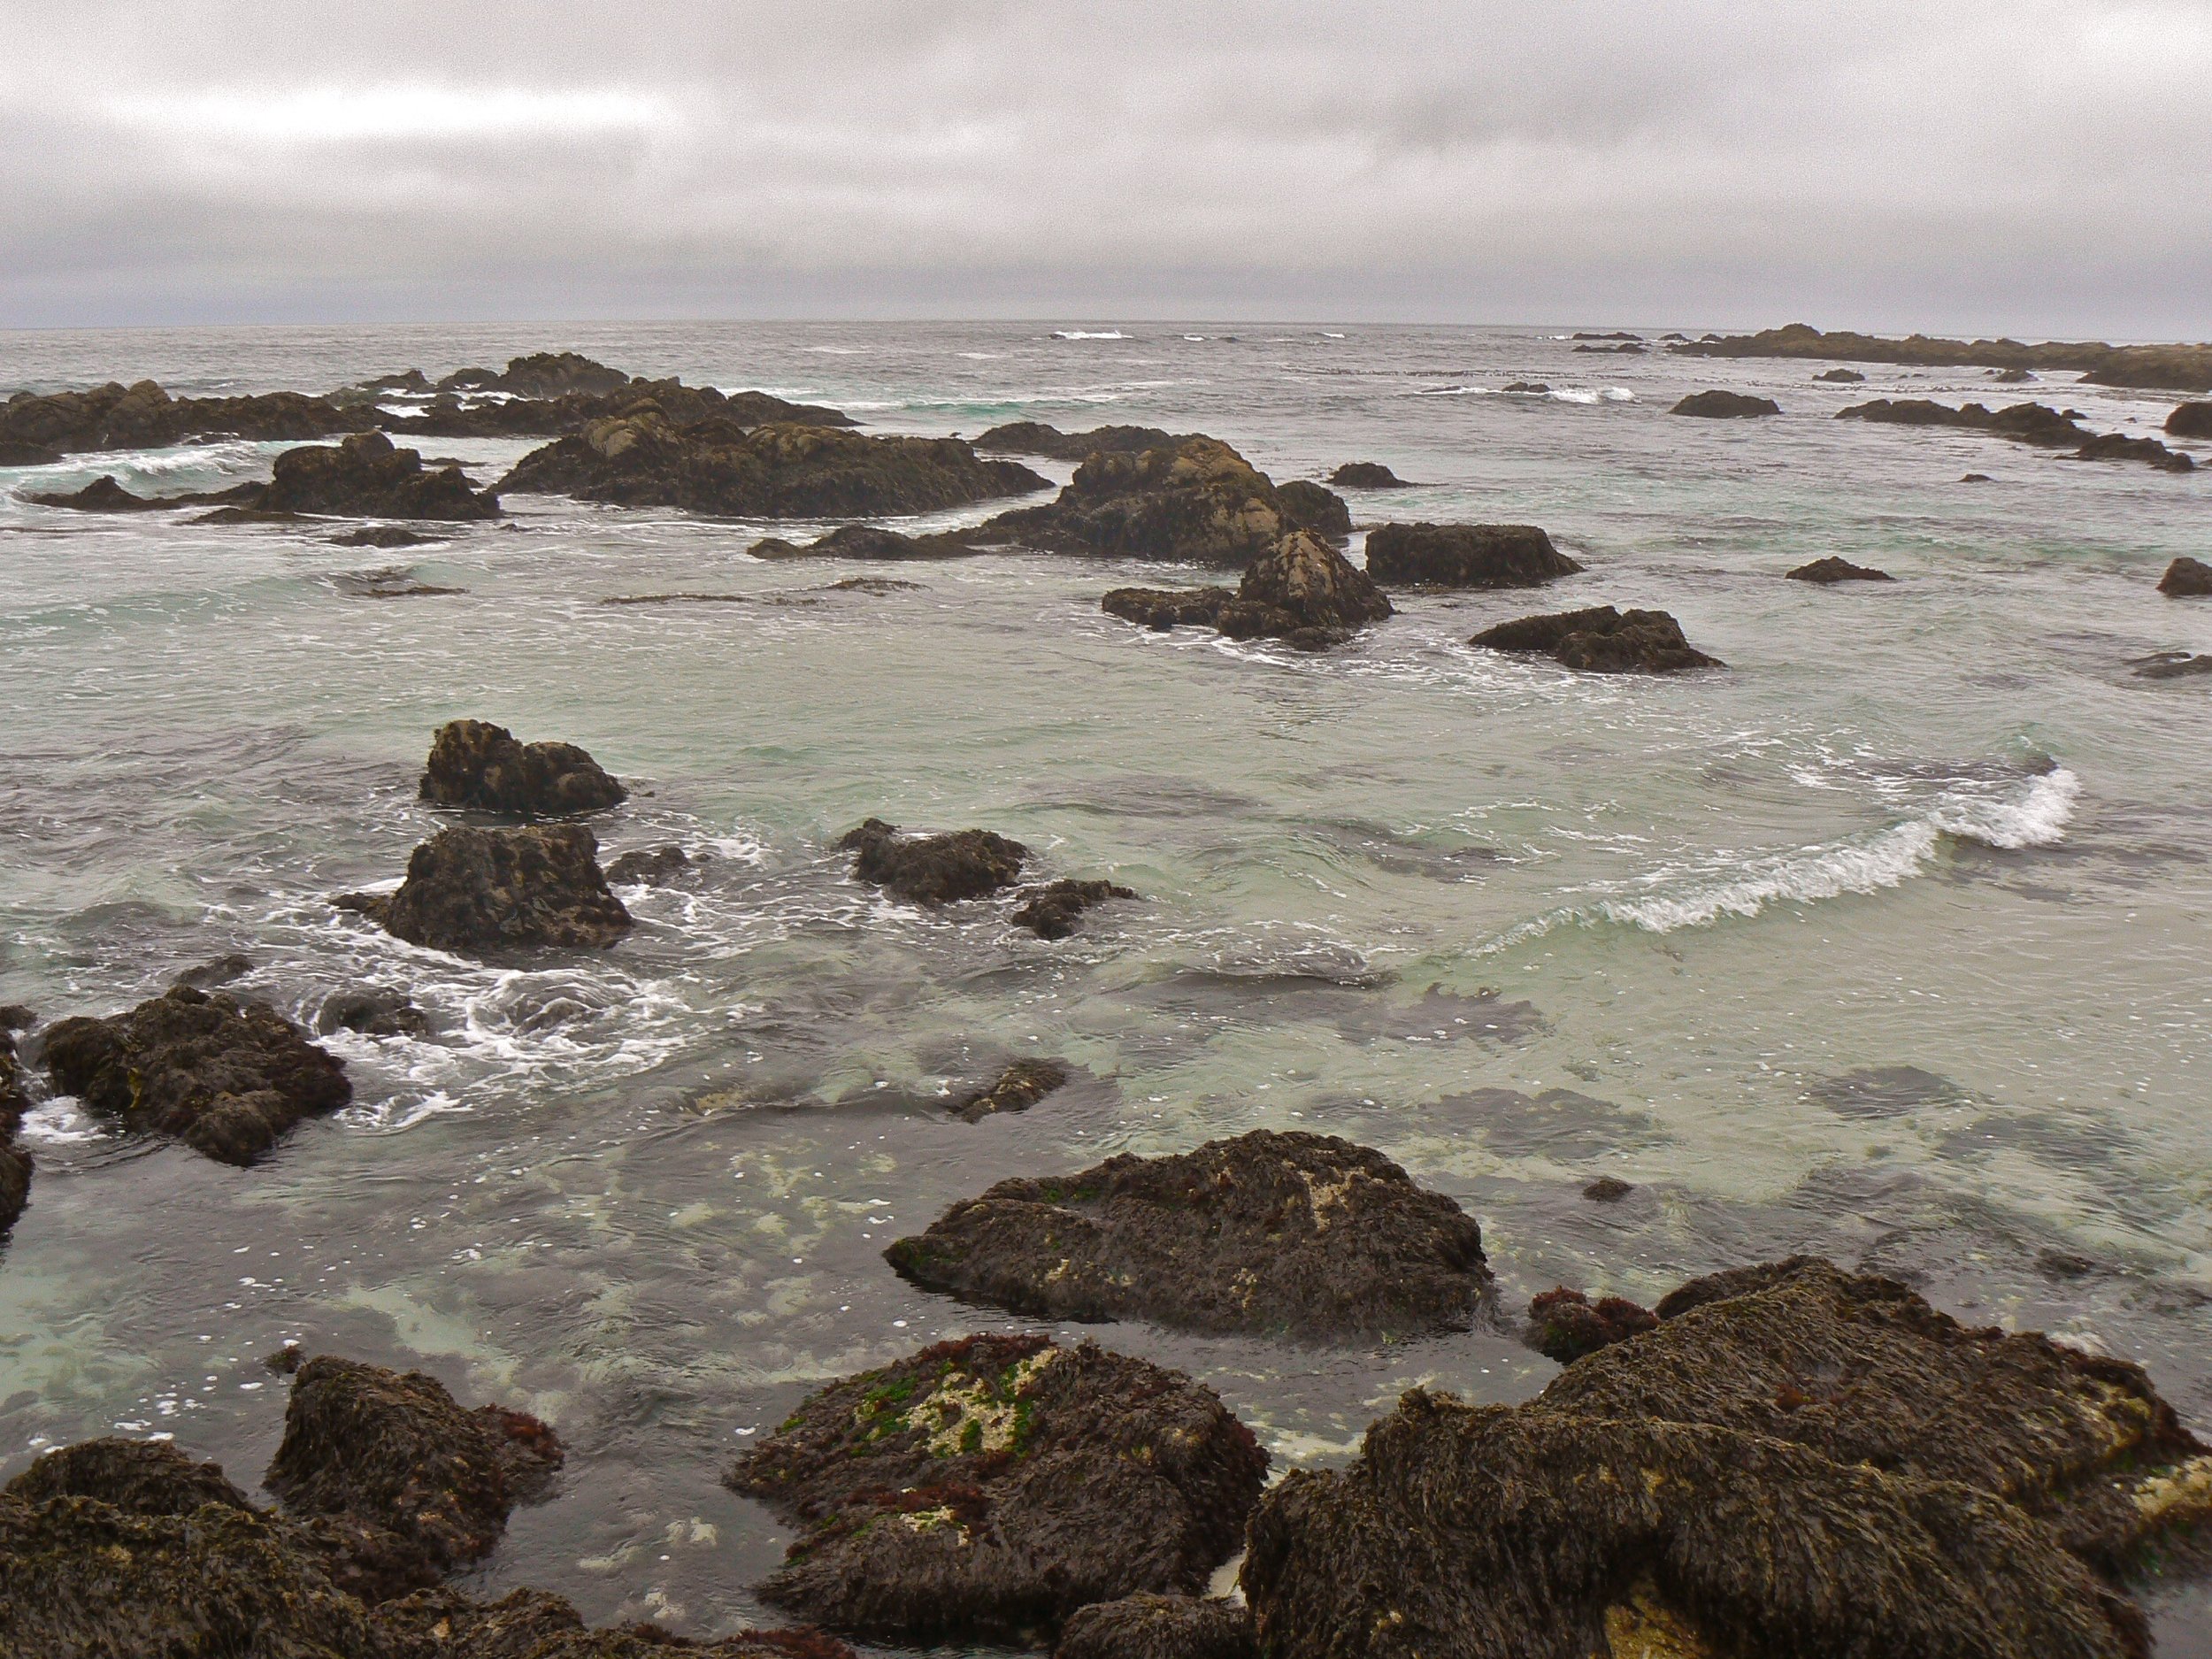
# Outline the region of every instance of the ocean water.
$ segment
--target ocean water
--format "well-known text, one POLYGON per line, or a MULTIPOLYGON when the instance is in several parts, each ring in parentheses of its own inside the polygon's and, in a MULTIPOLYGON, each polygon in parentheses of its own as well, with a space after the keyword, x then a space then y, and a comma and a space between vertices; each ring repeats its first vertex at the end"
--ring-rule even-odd
MULTIPOLYGON (((49 1445, 102 1432, 166 1432, 250 1486, 280 1438, 285 1386, 258 1362, 284 1340, 411 1367, 554 1420, 571 1456, 553 1501, 519 1512, 479 1586, 546 1585, 585 1610, 707 1635, 764 1617, 747 1595, 787 1537, 718 1476, 810 1387, 946 1336, 1023 1324, 908 1288, 877 1253, 989 1182, 1270 1126, 1327 1130, 1378 1147, 1478 1215, 1509 1306, 1559 1282, 1649 1300, 1690 1274, 1803 1249, 1909 1279, 1947 1310, 2140 1360, 2188 1420, 2212 1430, 2212 952, 2211 682, 2137 679, 2130 658, 2212 646, 2212 608, 2153 591, 2170 558, 2212 552, 2212 477, 2072 462, 1980 435, 1838 424, 1834 410, 1875 395, 2071 403, 2100 429, 2153 431, 2172 399, 2065 384, 1997 388, 1979 372, 1870 369, 1864 388, 1815 385, 1816 365, 1585 355, 1553 332, 1136 325, 1133 323, 194 330, 0 335, 0 391, 157 377, 176 391, 302 388, 572 347, 632 371, 837 403, 878 431, 974 434, 1003 419, 1140 422, 1223 436, 1279 480, 1379 459, 1415 486, 1350 497, 1356 518, 1537 522, 1590 568, 1544 592, 1402 597, 1398 616, 1326 657, 1132 628, 1098 611, 1104 588, 1200 574, 1040 555, 892 567, 751 560, 760 526, 517 495, 509 521, 396 553, 333 548, 320 531, 72 516, 19 498, 112 472, 132 487, 209 487, 254 476, 281 446, 228 442, 0 473, 0 999, 55 1017, 122 1009, 207 957, 245 952, 243 988, 306 1020, 341 988, 403 989, 437 1022, 425 1039, 337 1038, 357 1101, 249 1171, 102 1131, 65 1099, 39 1104, 32 1204, 0 1254, 0 1478, 49 1445), (713 856, 695 887, 624 892, 641 925, 616 950, 492 967, 400 944, 326 902, 332 892, 391 882, 439 819, 413 797, 432 729, 462 715, 583 744, 634 791, 595 824, 605 855, 675 841, 713 856), (1012 929, 997 902, 922 914, 851 883, 834 839, 871 813, 914 827, 987 826, 1027 841, 1046 874, 1110 875, 1143 894, 1051 945, 1012 929), (1589 678, 1468 648, 1478 628, 1531 611, 1606 603, 1664 607, 1730 672, 1663 680, 1589 678), (1030 1053, 1066 1059, 1078 1080, 1023 1117, 959 1125, 941 1099, 1030 1053), (1770 394, 1786 412, 1758 423, 1674 419, 1668 406, 1707 385, 1770 394), (343 579, 394 565, 464 595, 373 601, 343 579), (1837 553, 1901 579, 1823 591, 1780 576, 1837 553), (683 591, 737 600, 613 607, 606 599, 683 591), (1617 1205, 1578 1196, 1601 1173, 1636 1184, 1617 1205), (880 594, 827 588, 856 573, 916 583, 880 594)), ((1282 1467, 1340 1459, 1409 1385, 1517 1400, 1555 1370, 1501 1330, 1363 1352, 1177 1336, 1133 1323, 1070 1331, 1194 1371, 1253 1425, 1282 1467)), ((2162 1653, 2212 1652, 2200 1597, 2161 1601, 2162 1653)), ((430 440, 490 479, 531 444, 430 440)))

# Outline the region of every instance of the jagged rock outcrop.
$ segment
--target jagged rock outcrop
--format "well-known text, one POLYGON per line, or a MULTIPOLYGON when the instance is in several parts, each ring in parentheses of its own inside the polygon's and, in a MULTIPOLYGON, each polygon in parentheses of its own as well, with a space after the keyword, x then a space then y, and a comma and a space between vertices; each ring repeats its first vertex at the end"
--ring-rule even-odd
POLYGON ((1327 481, 1332 487, 1371 489, 1406 488, 1406 481, 1397 477, 1388 466, 1373 462, 1355 462, 1340 465, 1331 473, 1327 481))
POLYGON ((1371 1149, 1313 1133, 1259 1131, 1165 1158, 1119 1156, 1070 1177, 1009 1179, 949 1210, 921 1234, 895 1241, 885 1256, 904 1279, 971 1302, 1050 1319, 1143 1318, 1183 1330, 1276 1336, 1316 1342, 1399 1339, 1471 1326, 1491 1288, 1478 1224, 1447 1196, 1417 1187, 1399 1166, 1371 1149))
POLYGON ((350 434, 336 446, 304 446, 277 456, 271 481, 245 483, 218 491, 142 497, 124 488, 107 474, 76 493, 33 495, 28 498, 40 504, 104 513, 213 505, 219 511, 193 522, 282 522, 299 516, 355 516, 476 522, 502 516, 495 493, 476 491, 458 465, 426 469, 416 450, 396 449, 382 433, 368 432, 350 434))
POLYGON ((879 818, 871 818, 840 839, 839 848, 855 853, 854 879, 882 887, 895 897, 928 906, 985 897, 1017 882, 1029 853, 1024 845, 990 832, 974 829, 924 836, 910 835, 879 818))
POLYGON ((1421 586, 1461 588, 1532 588, 1584 570, 1578 562, 1558 551, 1543 528, 1529 525, 1440 525, 1418 522, 1385 525, 1371 532, 1366 545, 1366 572, 1375 581, 1390 586, 1421 586))
POLYGON ((691 387, 672 379, 659 381, 633 380, 618 389, 603 393, 570 392, 549 397, 466 402, 450 391, 399 414, 383 411, 376 419, 386 430, 411 437, 553 437, 579 432, 602 419, 655 418, 680 427, 711 419, 746 428, 782 422, 828 427, 852 427, 856 422, 834 408, 792 402, 751 389, 726 395, 713 387, 691 387))
POLYGON ((797 544, 779 537, 763 538, 747 549, 753 557, 770 561, 813 557, 828 557, 883 562, 969 557, 979 550, 957 533, 917 536, 869 525, 848 525, 840 526, 810 543, 797 544))
POLYGON ((1501 624, 1471 637, 1471 645, 1506 652, 1547 655, 1568 667, 1582 672, 1663 673, 1726 665, 1687 645, 1678 621, 1668 612, 1643 610, 1618 611, 1610 605, 1534 616, 1501 624))
POLYGON ((1010 918, 1014 926, 1022 927, 1048 941, 1071 936, 1082 913, 1113 900, 1133 900, 1141 896, 1133 889, 1102 879, 1063 879, 1021 892, 1022 903, 1010 918))
POLYGON ((2157 591, 2172 597, 2212 596, 2212 565, 2185 556, 2174 558, 2160 580, 2157 591))
POLYGON ((1073 480, 1051 503, 1002 513, 967 534, 979 544, 1013 543, 1045 550, 1112 557, 1163 559, 1234 567, 1264 556, 1296 526, 1269 480, 1224 442, 1195 436, 1171 449, 1091 455, 1078 469, 1073 480))
POLYGON ((2169 414, 2162 427, 2170 437, 2212 440, 2212 401, 2181 403, 2169 414))
POLYGON ((419 798, 434 805, 538 817, 558 817, 610 808, 626 800, 626 790, 580 746, 560 741, 518 742, 506 728, 476 719, 458 719, 442 726, 435 734, 419 788, 419 798))
POLYGON ((90 512, 116 513, 165 510, 180 503, 177 500, 140 495, 127 489, 111 474, 104 474, 74 492, 27 492, 24 498, 34 504, 90 512))
POLYGON ((1042 422, 1019 421, 992 427, 973 442, 978 451, 1029 454, 1078 463, 1096 453, 1140 453, 1152 449, 1176 448, 1202 435, 1170 434, 1162 429, 1130 425, 1105 425, 1083 433, 1065 433, 1042 422))
POLYGON ((1560 1286, 1532 1298, 1525 1340, 1531 1348, 1563 1364, 1654 1327, 1658 1323, 1654 1313, 1623 1297, 1608 1296, 1593 1302, 1584 1292, 1560 1286))
POLYGON ((1772 399, 1718 389, 1711 389, 1685 396, 1673 406, 1671 412, 1676 415, 1712 419, 1760 418, 1781 413, 1779 405, 1772 399))
POLYGON ((1893 580, 1889 574, 1878 569, 1856 565, 1838 556, 1828 556, 1790 571, 1786 579, 1820 585, 1832 585, 1839 582, 1857 580, 1886 582, 1893 580))
POLYGON ((1267 1455, 1210 1390, 1179 1374, 1087 1343, 1064 1348, 1038 1335, 985 1335, 940 1344, 883 1369, 847 1379, 808 1398, 774 1436, 747 1453, 727 1476, 732 1487, 766 1503, 799 1531, 782 1568, 757 1588, 762 1601, 833 1629, 900 1646, 979 1640, 1033 1646, 1046 1641, 1078 1608, 1142 1592, 1195 1593, 1232 1551, 1263 1481, 1267 1455))
POLYGON ((513 357, 503 372, 473 366, 455 371, 436 382, 435 390, 495 391, 527 398, 549 398, 572 393, 605 393, 623 389, 633 382, 630 375, 572 351, 536 353, 513 357))
POLYGON ((1056 1060, 1017 1060, 985 1087, 965 1094, 950 1107, 951 1114, 967 1123, 977 1123, 987 1117, 1002 1113, 1025 1111, 1068 1081, 1070 1071, 1056 1060))
POLYGON ((865 517, 933 511, 1048 488, 1048 481, 1015 462, 981 459, 960 440, 869 436, 824 426, 777 423, 748 428, 721 418, 678 426, 653 412, 601 419, 526 456, 497 487, 499 492, 553 493, 621 505, 675 507, 707 515, 764 518, 865 517))
POLYGON ((347 895, 340 903, 367 914, 396 936, 418 945, 473 955, 552 948, 603 949, 616 943, 633 926, 628 911, 610 890, 596 861, 596 841, 588 829, 564 823, 505 829, 458 826, 442 830, 413 850, 403 885, 389 896, 347 895))
POLYGON ((55 1090, 79 1097, 88 1110, 135 1131, 170 1135, 217 1161, 244 1166, 262 1156, 300 1119, 337 1111, 352 1098, 342 1063, 310 1041, 301 1029, 265 1003, 179 985, 127 1012, 105 1018, 75 1017, 58 1022, 45 1033, 42 1059, 55 1090))
POLYGON ((1156 631, 1183 623, 1202 623, 1233 639, 1279 638, 1296 650, 1321 650, 1347 641, 1364 625, 1394 614, 1389 602, 1371 580, 1310 532, 1292 531, 1248 567, 1234 594, 1220 588, 1187 590, 1116 589, 1102 597, 1101 609, 1156 631))

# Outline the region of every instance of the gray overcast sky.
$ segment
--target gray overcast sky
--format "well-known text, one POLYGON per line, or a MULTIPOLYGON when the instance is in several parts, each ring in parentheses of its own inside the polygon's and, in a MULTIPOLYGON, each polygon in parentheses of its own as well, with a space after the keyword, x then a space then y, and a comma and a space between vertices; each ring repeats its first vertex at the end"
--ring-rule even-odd
POLYGON ((2212 337, 2212 0, 1916 0, 1912 4, 1594 4, 1051 3, 1037 0, 311 4, 0 4, 0 324, 710 316, 1175 317, 1927 326, 2146 337, 2212 337))

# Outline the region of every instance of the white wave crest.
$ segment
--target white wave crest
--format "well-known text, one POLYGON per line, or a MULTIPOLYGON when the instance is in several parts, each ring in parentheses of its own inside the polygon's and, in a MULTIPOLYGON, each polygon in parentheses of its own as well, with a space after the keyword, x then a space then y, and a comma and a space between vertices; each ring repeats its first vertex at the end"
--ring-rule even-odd
POLYGON ((1125 333, 1118 330, 1090 331, 1081 330, 1055 330, 1055 337, 1064 340, 1125 340, 1130 337, 1125 333))
POLYGON ((2022 799, 2013 802, 1985 797, 1947 796, 1932 815, 1932 822, 1944 833, 2006 850, 2047 845, 2062 840, 2081 790, 2078 776, 2062 766, 2038 777, 2022 799))

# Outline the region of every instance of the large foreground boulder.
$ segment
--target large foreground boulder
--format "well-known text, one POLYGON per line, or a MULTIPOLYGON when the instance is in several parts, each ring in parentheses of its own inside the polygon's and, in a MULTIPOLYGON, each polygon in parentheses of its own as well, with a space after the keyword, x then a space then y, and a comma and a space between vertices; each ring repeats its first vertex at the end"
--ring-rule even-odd
POLYGON ((419 945, 468 954, 549 948, 601 949, 612 945, 629 931, 633 918, 610 889, 596 860, 596 839, 581 826, 557 825, 506 829, 459 826, 444 829, 413 850, 403 885, 386 900, 352 901, 397 937, 419 945))
POLYGON ((1093 1321, 1140 1317, 1185 1330, 1288 1337, 1314 1343, 1403 1338, 1470 1327, 1491 1290, 1479 1225, 1448 1197, 1417 1187, 1401 1168, 1373 1150, 1310 1133, 1258 1131, 1165 1158, 1120 1156, 1071 1177, 1008 1179, 948 1211, 920 1235, 900 1239, 884 1253, 896 1271, 924 1287, 1038 1317, 1093 1321))
POLYGON ((442 726, 434 735, 419 790, 419 798, 438 806, 476 809, 532 817, 558 817, 612 807, 626 799, 626 790, 581 748, 562 741, 518 742, 507 729, 476 719, 459 719, 442 726))
POLYGON ((1471 638, 1471 646, 1506 652, 1547 655, 1568 667, 1582 672, 1662 673, 1725 665, 1688 646, 1678 621, 1668 612, 1641 610, 1619 611, 1609 605, 1567 612, 1532 616, 1498 625, 1471 638))
POLYGON ((854 879, 882 887, 895 897, 928 906, 985 897, 1017 882, 1029 851, 1023 844, 987 831, 972 829, 926 836, 910 835, 879 818, 871 818, 840 839, 839 848, 855 853, 854 879))
POLYGON ((78 1096, 94 1113, 119 1119, 129 1129, 170 1135, 217 1161, 244 1166, 265 1154, 298 1120, 338 1110, 352 1098, 342 1063, 312 1042, 300 1028, 263 1002, 180 985, 127 1012, 105 1018, 78 1017, 59 1021, 46 1033, 43 1061, 55 1090, 78 1096))
POLYGON ((597 420, 524 457, 497 488, 502 492, 553 493, 621 505, 675 507, 706 515, 760 518, 867 517, 933 511, 1047 488, 1049 481, 1014 462, 981 459, 960 440, 872 436, 815 425, 772 424, 747 428, 722 418, 678 426, 654 411, 597 420))
POLYGON ((1711 389, 1685 396, 1669 411, 1676 415, 1711 419, 1736 419, 1760 418, 1780 414, 1779 405, 1772 399, 1718 389, 1711 389))
POLYGON ((1021 453, 1079 462, 1097 453, 1138 453, 1155 449, 1173 449, 1199 434, 1174 434, 1158 428, 1128 425, 1104 426, 1082 433, 1063 432, 1048 425, 1030 420, 1005 424, 988 429, 973 442, 979 451, 1021 453))
POLYGON ((1180 590, 1132 588, 1110 590, 1100 602, 1104 611, 1158 632, 1185 623, 1210 626, 1232 639, 1279 638, 1297 650, 1322 650, 1350 640, 1361 626, 1394 614, 1387 598, 1371 580, 1320 538, 1307 531, 1292 531, 1248 567, 1235 592, 1216 588, 1180 590))
POLYGON ((1463 588, 1535 588, 1586 568, 1556 549, 1547 532, 1532 525, 1440 525, 1421 522, 1381 526, 1369 534, 1366 549, 1366 572, 1381 584, 1463 588))
POLYGON ((761 1600, 833 1629, 899 1645, 955 1641, 1044 1643, 1078 1608, 1142 1592, 1197 1592, 1233 1550, 1264 1479, 1267 1455, 1210 1390, 1178 1373, 1086 1343, 1064 1348, 1039 1335, 983 1335, 937 1345, 884 1369, 844 1379, 809 1398, 777 1433, 739 1461, 727 1480, 800 1529, 782 1569, 758 1587, 761 1600))
POLYGON ((2170 597, 2212 596, 2212 565, 2185 556, 2173 559, 2159 582, 2157 590, 2170 597))
POLYGON ((1051 503, 1005 512, 967 534, 979 543, 1011 542, 1050 551, 1116 557, 1174 560, 1230 567, 1243 566, 1266 554, 1298 526, 1268 479, 1227 445, 1211 438, 1192 437, 1176 446, 1132 453, 1105 452, 1086 458, 1070 483, 1051 503))

